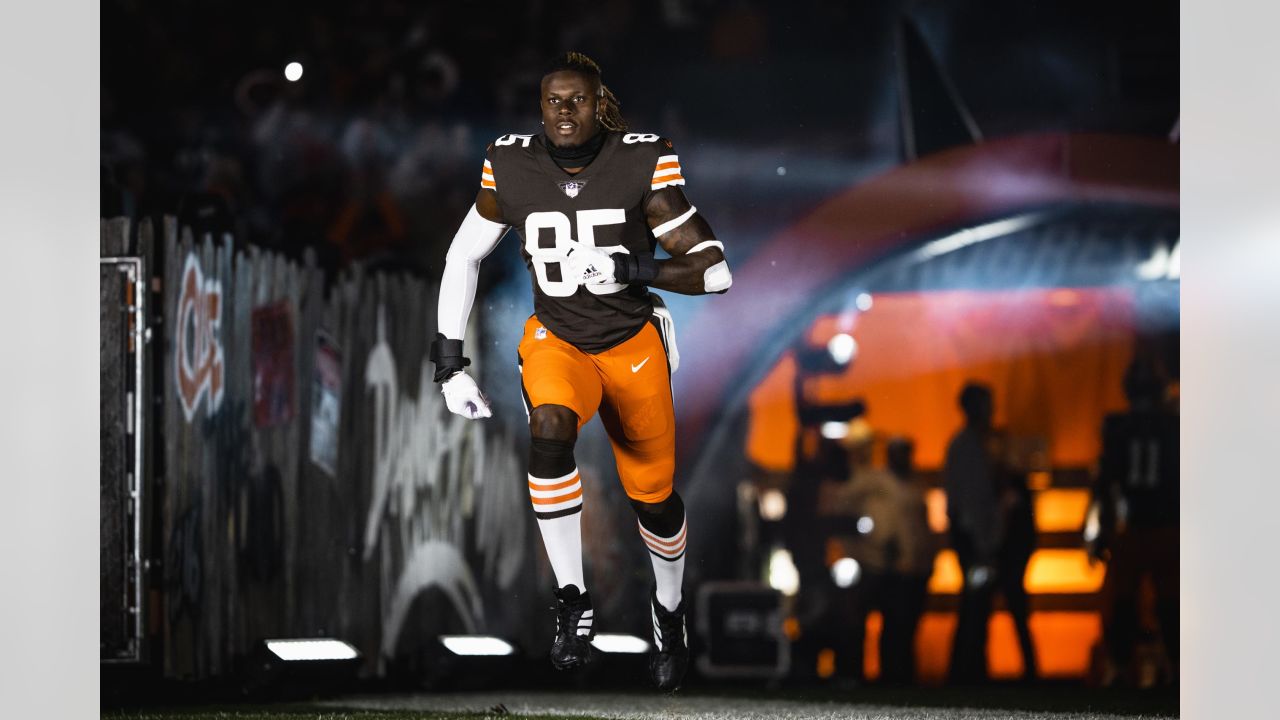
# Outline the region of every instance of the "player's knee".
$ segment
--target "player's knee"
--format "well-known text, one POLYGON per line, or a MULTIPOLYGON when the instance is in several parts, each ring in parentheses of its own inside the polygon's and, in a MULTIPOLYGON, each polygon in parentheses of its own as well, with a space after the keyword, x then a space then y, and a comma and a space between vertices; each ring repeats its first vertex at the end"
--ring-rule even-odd
POLYGON ((631 498, 631 504, 642 525, 660 537, 670 537, 675 535, 683 524, 685 515, 685 510, 681 497, 671 490, 665 499, 657 500, 652 502, 631 498))
MULTIPOLYGON (((633 506, 646 506, 661 505, 674 494, 669 474, 665 479, 656 479, 649 481, 643 478, 638 478, 633 475, 623 480, 627 495, 633 506)), ((637 507, 637 513, 642 511, 637 507)))
POLYGON ((637 515, 646 516, 644 515, 655 516, 664 515, 672 513, 683 514, 684 507, 681 497, 673 490, 665 498, 651 502, 632 498, 630 502, 637 515))
POLYGON ((573 472, 576 467, 574 456, 574 443, 534 437, 531 438, 528 471, 531 478, 550 479, 561 479, 573 472))
POLYGON ((673 453, 631 453, 623 460, 619 460, 619 469, 629 500, 650 504, 663 502, 673 493, 674 461, 673 453))
POLYGON ((533 409, 528 419, 532 438, 571 443, 576 441, 578 426, 578 417, 574 411, 564 406, 547 404, 539 406, 533 409))

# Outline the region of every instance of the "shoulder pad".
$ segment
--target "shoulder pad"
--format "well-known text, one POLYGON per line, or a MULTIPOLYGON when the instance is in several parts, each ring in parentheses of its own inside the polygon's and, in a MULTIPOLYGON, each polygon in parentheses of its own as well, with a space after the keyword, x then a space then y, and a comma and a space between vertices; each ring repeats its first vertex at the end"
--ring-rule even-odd
POLYGON ((510 146, 529 147, 534 137, 534 134, 515 134, 514 133, 504 135, 494 140, 491 146, 495 149, 501 147, 510 146))
POLYGON ((644 148, 640 152, 651 153, 648 161, 653 163, 653 167, 650 190, 654 191, 667 187, 678 185, 685 185, 682 168, 672 142, 668 139, 655 134, 629 133, 623 138, 624 144, 628 142, 628 138, 634 138, 630 141, 638 148, 644 148))
POLYGON ((652 133, 627 132, 622 134, 622 144, 626 146, 634 146, 647 148, 651 148, 656 152, 660 153, 671 149, 672 145, 671 141, 656 134, 652 133))

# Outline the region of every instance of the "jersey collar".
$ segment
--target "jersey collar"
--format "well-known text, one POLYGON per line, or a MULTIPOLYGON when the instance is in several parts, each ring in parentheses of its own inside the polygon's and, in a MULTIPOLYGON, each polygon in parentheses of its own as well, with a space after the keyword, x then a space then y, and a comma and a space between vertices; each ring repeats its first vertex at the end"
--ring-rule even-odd
POLYGON ((593 161, 584 169, 576 174, 567 173, 555 163, 546 144, 545 136, 541 134, 536 135, 533 140, 537 147, 535 154, 538 164, 543 170, 547 174, 557 182, 568 180, 585 180, 599 173, 607 164, 619 143, 619 133, 605 130, 606 136, 602 147, 593 161))

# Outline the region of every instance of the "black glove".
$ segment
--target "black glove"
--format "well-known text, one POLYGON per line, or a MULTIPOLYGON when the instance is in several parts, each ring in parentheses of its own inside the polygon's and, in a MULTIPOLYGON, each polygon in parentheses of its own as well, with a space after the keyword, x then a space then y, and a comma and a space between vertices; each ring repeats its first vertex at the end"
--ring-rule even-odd
POLYGON ((471 364, 471 360, 463 355, 463 341, 447 338, 438 332, 429 352, 430 359, 435 363, 436 369, 434 376, 435 382, 442 383, 471 364))

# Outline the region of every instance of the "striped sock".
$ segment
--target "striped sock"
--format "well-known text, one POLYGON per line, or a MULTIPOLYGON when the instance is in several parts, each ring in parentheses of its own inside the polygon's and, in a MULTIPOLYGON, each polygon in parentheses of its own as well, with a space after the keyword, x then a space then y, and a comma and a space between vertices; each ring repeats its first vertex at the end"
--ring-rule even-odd
POLYGON ((680 530, 670 537, 661 537, 646 529, 642 523, 638 523, 639 532, 650 553, 655 579, 655 590, 658 601, 666 610, 673 611, 678 607, 682 598, 682 585, 685 561, 687 521, 681 516, 680 530))
MULTIPOLYGON (((527 477, 531 500, 545 548, 559 587, 574 585, 582 592, 586 591, 584 577, 581 543, 581 532, 582 488, 578 471, 575 467, 570 473, 554 478, 538 478, 531 474, 527 477)), ((590 619, 585 620, 589 630, 590 619)))

